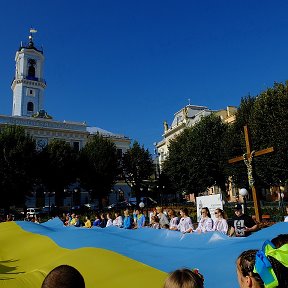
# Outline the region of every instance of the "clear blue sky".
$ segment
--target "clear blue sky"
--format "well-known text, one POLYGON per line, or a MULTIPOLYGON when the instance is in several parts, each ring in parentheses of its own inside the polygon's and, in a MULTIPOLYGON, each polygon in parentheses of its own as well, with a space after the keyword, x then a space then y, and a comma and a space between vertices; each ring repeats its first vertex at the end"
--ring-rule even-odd
POLYGON ((202 1, 183 0, 179 1, 133 0, 37 1, 26 1, 15 0, 0 4, 0 30, 1 34, 0 59, 0 114, 11 115, 12 105, 12 93, 10 85, 14 75, 14 57, 21 41, 26 41, 30 27, 35 27, 38 31, 35 36, 35 45, 43 45, 46 60, 44 76, 48 85, 45 94, 45 110, 57 120, 85 121, 91 126, 95 126, 136 139, 152 152, 153 142, 161 141, 163 130, 163 121, 167 120, 170 126, 173 119, 173 114, 187 104, 190 97, 191 104, 207 106, 212 109, 222 109, 229 105, 238 106, 242 96, 255 95, 272 85, 274 81, 281 82, 288 80, 288 1, 254 0, 216 0, 202 1))

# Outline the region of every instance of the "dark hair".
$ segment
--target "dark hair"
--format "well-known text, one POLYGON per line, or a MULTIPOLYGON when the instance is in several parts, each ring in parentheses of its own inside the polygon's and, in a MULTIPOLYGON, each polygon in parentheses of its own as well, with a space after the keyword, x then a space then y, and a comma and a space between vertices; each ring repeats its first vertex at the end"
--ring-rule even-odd
POLYGON ((220 209, 221 208, 217 208, 214 210, 220 212, 220 214, 225 220, 227 217, 225 213, 224 210, 220 209))
POLYGON ((199 273, 196 273, 188 269, 178 269, 171 273, 167 279, 165 281, 163 288, 203 288, 204 286, 204 280, 203 276, 199 273))
POLYGON ((274 247, 279 248, 285 244, 287 244, 288 242, 288 234, 279 234, 279 235, 271 240, 271 242, 276 246, 274 247))
POLYGON ((260 288, 264 288, 264 284, 259 274, 258 273, 254 273, 253 271, 255 263, 255 257, 258 250, 248 250, 241 253, 238 258, 239 262, 239 266, 240 270, 241 273, 244 277, 249 276, 253 277, 258 284, 259 284, 260 288))
POLYGON ((187 217, 188 215, 188 210, 185 206, 185 208, 180 209, 187 217))
POLYGON ((85 288, 85 282, 83 277, 79 271, 75 268, 71 266, 67 265, 62 265, 58 266, 48 273, 42 284, 41 288, 85 288))
POLYGON ((211 215, 209 210, 208 207, 204 207, 200 210, 206 210, 207 214, 208 217, 211 218, 211 215))

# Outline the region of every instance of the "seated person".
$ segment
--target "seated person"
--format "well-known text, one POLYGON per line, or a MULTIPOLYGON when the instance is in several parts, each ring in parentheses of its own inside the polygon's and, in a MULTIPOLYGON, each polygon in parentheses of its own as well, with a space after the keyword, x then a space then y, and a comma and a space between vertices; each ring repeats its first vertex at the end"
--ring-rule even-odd
POLYGON ((68 265, 60 265, 52 270, 52 271, 48 273, 43 282, 41 288, 85 288, 85 282, 83 277, 79 271, 73 267, 68 265))

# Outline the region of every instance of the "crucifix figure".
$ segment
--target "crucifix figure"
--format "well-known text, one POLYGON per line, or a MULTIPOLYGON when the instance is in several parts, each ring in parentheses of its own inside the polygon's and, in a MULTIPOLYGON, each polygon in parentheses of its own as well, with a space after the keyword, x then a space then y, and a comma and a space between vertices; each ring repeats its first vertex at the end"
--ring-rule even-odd
POLYGON ((247 168, 248 179, 249 185, 252 190, 252 193, 255 211, 256 221, 259 222, 261 221, 261 212, 259 208, 260 207, 259 202, 254 184, 253 171, 253 158, 257 156, 263 155, 274 151, 273 147, 257 151, 253 151, 251 152, 249 139, 248 130, 247 126, 244 126, 244 130, 246 146, 246 153, 243 154, 243 156, 239 156, 229 160, 228 161, 229 164, 241 161, 245 161, 244 162, 247 168))

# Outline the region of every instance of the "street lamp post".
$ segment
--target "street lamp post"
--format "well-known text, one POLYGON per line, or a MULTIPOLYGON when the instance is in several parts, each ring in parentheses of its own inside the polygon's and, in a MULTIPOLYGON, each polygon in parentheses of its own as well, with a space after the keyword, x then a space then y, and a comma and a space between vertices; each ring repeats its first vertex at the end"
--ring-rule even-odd
POLYGON ((244 205, 244 214, 248 213, 247 212, 247 201, 246 196, 247 198, 248 193, 247 189, 243 188, 241 188, 239 192, 239 194, 243 197, 244 205))

